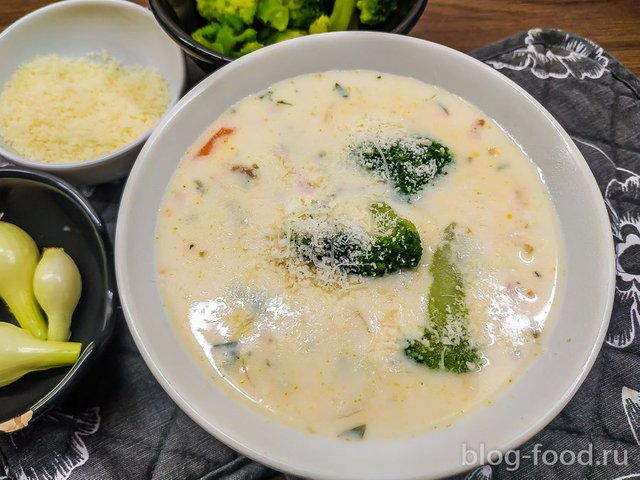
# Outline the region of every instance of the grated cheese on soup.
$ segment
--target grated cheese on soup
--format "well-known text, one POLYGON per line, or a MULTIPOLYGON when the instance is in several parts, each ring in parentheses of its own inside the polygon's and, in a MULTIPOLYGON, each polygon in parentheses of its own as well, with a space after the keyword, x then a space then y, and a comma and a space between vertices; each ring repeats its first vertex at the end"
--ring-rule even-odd
POLYGON ((155 124, 169 105, 168 85, 159 70, 135 66, 125 66, 104 52, 99 58, 70 58, 51 55, 40 57, 19 67, 5 84, 0 95, 0 136, 10 148, 25 158, 47 163, 65 163, 89 160, 112 152, 136 140, 155 124))
POLYGON ((284 222, 284 228, 276 237, 275 247, 271 253, 276 264, 281 264, 286 268, 291 286, 312 284, 330 289, 347 287, 359 283, 360 278, 348 275, 341 269, 340 260, 332 256, 333 251, 326 252, 329 257, 318 256, 326 251, 326 240, 337 230, 348 233, 348 241, 357 247, 345 261, 356 262, 358 253, 371 249, 373 228, 369 213, 364 209, 345 209, 334 202, 306 205, 302 202, 304 207, 299 211, 292 212, 284 222), (295 240, 296 235, 305 238, 306 242, 299 245, 295 240))

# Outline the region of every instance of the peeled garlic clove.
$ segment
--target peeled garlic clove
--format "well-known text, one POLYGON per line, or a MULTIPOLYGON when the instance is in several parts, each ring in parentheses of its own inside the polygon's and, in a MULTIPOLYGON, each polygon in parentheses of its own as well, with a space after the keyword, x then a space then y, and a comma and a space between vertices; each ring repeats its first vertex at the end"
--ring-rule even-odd
POLYGON ((70 327, 72 316, 80 298, 82 286, 81 275, 73 259, 61 248, 45 248, 42 257, 35 270, 33 281, 33 291, 38 302, 47 315, 48 323, 48 339, 54 341, 67 341, 70 335, 70 327))

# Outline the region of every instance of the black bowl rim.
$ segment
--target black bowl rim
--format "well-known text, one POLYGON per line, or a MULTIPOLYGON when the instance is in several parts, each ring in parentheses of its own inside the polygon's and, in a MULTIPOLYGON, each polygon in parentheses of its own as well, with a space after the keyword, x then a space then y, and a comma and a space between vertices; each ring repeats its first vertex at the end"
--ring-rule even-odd
MULTIPOLYGON (((149 6, 154 16, 164 31, 185 51, 190 55, 199 60, 207 63, 219 66, 232 62, 235 58, 214 51, 198 43, 175 22, 162 6, 161 0, 149 0, 149 6)), ((421 17, 429 0, 417 0, 402 21, 393 29, 387 32, 397 34, 408 34, 421 17)))
MULTIPOLYGON (((97 232, 100 243, 105 279, 107 288, 104 296, 105 312, 101 328, 94 339, 84 348, 78 360, 56 386, 42 398, 32 405, 26 407, 25 413, 14 418, 20 420, 14 423, 12 431, 24 428, 65 398, 102 351, 111 336, 113 329, 113 314, 118 303, 113 260, 113 251, 107 229, 99 214, 87 199, 73 186, 61 179, 48 173, 19 167, 0 167, 0 179, 7 178, 13 178, 29 180, 49 186, 65 195, 79 208, 85 212, 97 232)), ((14 419, 0 419, 0 423, 9 422, 14 419)))
POLYGON ((178 25, 162 7, 159 0, 149 0, 149 6, 155 18, 166 33, 184 50, 190 55, 204 62, 223 65, 234 60, 234 58, 229 56, 224 55, 207 48, 197 42, 178 25))

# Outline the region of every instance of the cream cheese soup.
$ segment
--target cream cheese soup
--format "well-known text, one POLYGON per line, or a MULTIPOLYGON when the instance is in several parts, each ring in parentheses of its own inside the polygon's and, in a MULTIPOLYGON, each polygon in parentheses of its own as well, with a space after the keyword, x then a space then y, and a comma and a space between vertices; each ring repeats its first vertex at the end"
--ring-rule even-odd
POLYGON ((489 405, 500 391, 519 378, 542 349, 562 279, 562 245, 555 211, 538 169, 512 139, 484 113, 441 88, 409 78, 371 71, 331 71, 286 79, 231 106, 184 154, 165 192, 157 223, 156 260, 161 295, 170 320, 214 380, 240 401, 279 422, 316 434, 354 440, 404 438, 445 427, 475 408, 489 405), (411 163, 426 154, 443 162, 411 163))

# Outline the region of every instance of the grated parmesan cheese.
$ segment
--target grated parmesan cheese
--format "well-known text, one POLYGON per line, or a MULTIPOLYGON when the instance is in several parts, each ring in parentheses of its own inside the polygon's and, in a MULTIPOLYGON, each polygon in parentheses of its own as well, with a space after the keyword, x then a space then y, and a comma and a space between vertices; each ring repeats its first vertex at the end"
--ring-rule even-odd
POLYGON ((89 160, 112 152, 136 140, 152 127, 169 106, 169 96, 167 83, 158 70, 133 66, 124 66, 104 51, 98 58, 69 58, 52 55, 41 57, 19 67, 5 84, 0 95, 0 135, 9 147, 26 158, 47 163, 67 163, 89 160))
POLYGON ((333 202, 315 203, 311 205, 304 205, 301 210, 292 212, 285 221, 283 231, 275 237, 275 247, 270 254, 276 262, 285 266, 292 285, 307 285, 312 284, 326 289, 344 288, 360 282, 360 278, 348 275, 343 269, 345 259, 334 258, 332 249, 327 250, 327 243, 338 230, 345 235, 340 240, 360 247, 352 253, 352 263, 356 262, 363 251, 368 251, 371 247, 375 230, 370 214, 364 210, 359 210, 353 206, 347 210, 341 205, 337 205, 333 202), (296 241, 302 237, 305 242, 296 241))

